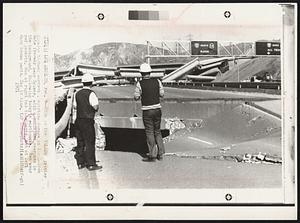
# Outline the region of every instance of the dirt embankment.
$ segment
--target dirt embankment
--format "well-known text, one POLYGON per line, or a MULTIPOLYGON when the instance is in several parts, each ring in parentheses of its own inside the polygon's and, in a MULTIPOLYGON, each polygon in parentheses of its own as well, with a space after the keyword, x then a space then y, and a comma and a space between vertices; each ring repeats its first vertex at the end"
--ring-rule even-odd
POLYGON ((235 64, 230 70, 223 74, 222 74, 215 79, 214 82, 231 82, 238 81, 238 73, 239 75, 239 80, 242 81, 248 79, 253 76, 262 76, 266 74, 267 73, 271 75, 273 79, 278 80, 282 79, 281 78, 280 58, 255 58, 242 63, 240 61, 241 64, 235 64))

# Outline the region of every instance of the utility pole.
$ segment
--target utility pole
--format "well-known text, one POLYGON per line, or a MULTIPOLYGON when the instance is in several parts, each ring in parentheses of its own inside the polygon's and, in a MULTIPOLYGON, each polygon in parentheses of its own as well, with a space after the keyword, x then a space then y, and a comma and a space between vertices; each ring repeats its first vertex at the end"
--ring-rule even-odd
POLYGON ((237 67, 238 75, 238 82, 240 82, 239 69, 238 61, 236 60, 237 67))
POLYGON ((147 63, 150 64, 150 45, 148 40, 147 43, 147 63))

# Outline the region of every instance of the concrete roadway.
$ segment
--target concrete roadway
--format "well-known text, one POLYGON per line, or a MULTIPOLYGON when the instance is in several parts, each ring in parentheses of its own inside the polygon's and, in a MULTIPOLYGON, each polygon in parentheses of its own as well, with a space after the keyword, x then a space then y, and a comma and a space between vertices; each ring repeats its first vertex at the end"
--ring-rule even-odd
MULTIPOLYGON (((143 162, 141 156, 136 153, 111 151, 97 151, 97 158, 103 167, 102 171, 90 172, 86 169, 78 170, 72 152, 66 153, 57 153, 57 164, 55 173, 59 173, 56 177, 55 184, 58 189, 74 189, 135 188, 147 189, 166 188, 196 188, 200 189, 207 188, 281 188, 281 164, 253 163, 237 162, 233 159, 224 160, 223 156, 233 157, 247 153, 254 154, 260 152, 281 156, 280 136, 280 119, 275 119, 267 114, 255 110, 255 115, 247 118, 239 105, 228 114, 216 114, 206 120, 205 128, 186 129, 176 132, 176 138, 165 144, 167 153, 162 161, 151 163, 143 162), (257 124, 253 125, 253 117, 258 117, 257 124), (262 132, 270 128, 270 132, 262 132), (227 128, 231 125, 236 127, 227 128)), ((246 98, 256 100, 259 96, 268 99, 280 99, 281 96, 255 93, 244 93, 179 89, 166 88, 166 98, 246 98)), ((133 90, 132 86, 119 87, 114 86, 110 87, 94 88, 99 98, 132 98, 133 90)))
POLYGON ((91 172, 86 169, 78 170, 73 156, 73 152, 65 154, 66 153, 57 154, 56 177, 54 184, 57 189, 111 189, 115 188, 120 189, 131 189, 135 188, 148 189, 174 189, 178 188, 183 189, 193 188, 197 189, 212 188, 279 188, 281 185, 281 165, 242 163, 231 161, 212 160, 192 158, 184 158, 169 156, 165 156, 163 161, 157 161, 154 163, 143 162, 138 154, 133 153, 106 151, 97 151, 97 159, 100 160, 99 164, 103 166, 103 170, 91 172))

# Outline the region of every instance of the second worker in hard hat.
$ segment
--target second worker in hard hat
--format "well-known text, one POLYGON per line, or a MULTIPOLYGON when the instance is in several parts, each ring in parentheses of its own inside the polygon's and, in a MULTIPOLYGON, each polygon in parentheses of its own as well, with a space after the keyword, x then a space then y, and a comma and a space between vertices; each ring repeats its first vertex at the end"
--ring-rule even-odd
POLYGON ((141 99, 142 108, 143 116, 143 121, 145 129, 149 154, 147 158, 142 160, 152 162, 156 160, 156 159, 161 160, 163 159, 163 155, 165 151, 163 142, 160 128, 161 122, 161 116, 162 116, 160 100, 164 95, 164 90, 160 79, 150 78, 151 70, 150 64, 144 63, 140 66, 140 72, 142 76, 142 81, 137 82, 134 94, 134 99, 137 100, 141 99))
POLYGON ((75 158, 77 162, 78 168, 81 169, 85 167, 89 170, 97 170, 103 167, 96 164, 95 149, 95 136, 94 117, 99 108, 98 99, 94 91, 91 89, 94 79, 92 75, 86 72, 82 77, 83 88, 76 92, 74 101, 73 106, 75 106, 76 112, 75 128, 76 130, 77 146, 75 149, 75 158))

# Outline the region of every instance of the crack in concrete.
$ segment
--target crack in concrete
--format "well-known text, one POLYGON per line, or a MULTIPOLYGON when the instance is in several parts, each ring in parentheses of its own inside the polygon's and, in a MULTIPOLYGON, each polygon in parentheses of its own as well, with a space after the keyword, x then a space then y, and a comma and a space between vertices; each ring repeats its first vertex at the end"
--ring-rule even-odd
POLYGON ((212 156, 202 155, 191 155, 187 154, 171 153, 166 153, 165 156, 173 156, 181 158, 185 158, 202 159, 211 160, 230 161, 238 162, 243 163, 267 164, 282 164, 282 157, 272 156, 268 154, 264 154, 260 153, 256 154, 247 154, 247 153, 243 155, 216 155, 212 156))

